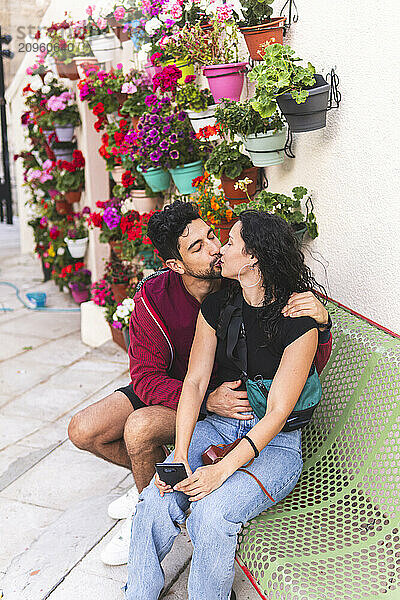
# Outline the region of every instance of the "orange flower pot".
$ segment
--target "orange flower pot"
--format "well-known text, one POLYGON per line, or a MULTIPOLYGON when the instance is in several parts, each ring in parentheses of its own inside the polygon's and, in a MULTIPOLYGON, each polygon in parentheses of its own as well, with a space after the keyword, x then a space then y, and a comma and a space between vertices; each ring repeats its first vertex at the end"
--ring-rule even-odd
POLYGON ((122 332, 122 330, 117 329, 113 327, 109 324, 112 336, 113 341, 118 345, 125 351, 126 351, 126 346, 124 336, 122 332))
POLYGON ((228 223, 228 221, 224 219, 219 224, 214 226, 214 228, 219 238, 222 245, 226 244, 228 240, 230 230, 234 224, 238 219, 237 217, 233 217, 228 223))
POLYGON ((67 78, 71 80, 78 80, 79 76, 76 64, 73 62, 67 64, 57 59, 55 59, 57 71, 60 78, 67 78))
POLYGON ((65 199, 55 200, 55 207, 58 214, 63 215, 72 215, 73 213, 73 209, 72 204, 68 203, 65 199))
POLYGON ((114 296, 115 300, 117 303, 121 303, 128 296, 127 292, 128 288, 128 284, 122 283, 118 283, 120 284, 113 283, 111 286, 114 296))
POLYGON ((82 188, 80 188, 76 190, 70 190, 64 194, 65 200, 70 204, 79 203, 80 201, 81 196, 82 192, 82 188))
POLYGON ((239 181, 244 179, 247 177, 253 181, 247 187, 247 192, 252 200, 256 192, 257 181, 258 167, 252 167, 244 170, 236 179, 231 179, 222 174, 221 181, 222 187, 226 198, 231 206, 233 207, 238 204, 248 201, 247 194, 240 189, 235 189, 235 184, 239 181))
POLYGON ((112 254, 113 253, 119 258, 121 257, 123 249, 123 245, 122 241, 118 240, 119 241, 110 241, 109 244, 112 254))
POLYGON ((249 51, 250 57, 254 60, 261 61, 264 53, 263 48, 264 44, 271 44, 276 43, 283 44, 283 38, 284 26, 286 19, 285 17, 278 17, 276 18, 272 18, 270 22, 251 27, 240 27, 240 31, 244 37, 249 51))
POLYGON ((136 116, 132 116, 131 118, 134 130, 135 128, 136 130, 140 117, 136 116))

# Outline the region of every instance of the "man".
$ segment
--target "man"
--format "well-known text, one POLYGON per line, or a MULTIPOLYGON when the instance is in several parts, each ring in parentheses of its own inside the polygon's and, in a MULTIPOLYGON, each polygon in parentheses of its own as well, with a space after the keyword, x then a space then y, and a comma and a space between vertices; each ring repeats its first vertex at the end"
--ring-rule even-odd
MULTIPOLYGON (((119 390, 75 415, 69 426, 69 437, 75 445, 111 462, 131 468, 136 484, 128 494, 110 504, 109 515, 115 518, 126 518, 126 524, 103 551, 102 560, 108 564, 122 564, 127 561, 129 546, 131 517, 140 492, 148 485, 155 472, 155 463, 164 461, 166 454, 165 445, 174 442, 176 410, 187 367, 200 304, 207 295, 218 290, 222 284, 219 262, 221 244, 211 228, 200 218, 196 207, 189 203, 177 201, 150 217, 148 235, 168 268, 152 275, 144 281, 135 294, 135 308, 130 321, 130 346, 129 351, 131 384, 119 390)), ((284 311, 284 316, 296 317, 305 315, 313 317, 320 324, 320 338, 315 362, 319 373, 325 365, 331 352, 330 319, 325 307, 310 293, 293 295, 284 311)), ((211 382, 202 410, 237 419, 252 418, 245 414, 251 411, 246 392, 239 389, 241 381, 227 382, 214 390, 211 382)))

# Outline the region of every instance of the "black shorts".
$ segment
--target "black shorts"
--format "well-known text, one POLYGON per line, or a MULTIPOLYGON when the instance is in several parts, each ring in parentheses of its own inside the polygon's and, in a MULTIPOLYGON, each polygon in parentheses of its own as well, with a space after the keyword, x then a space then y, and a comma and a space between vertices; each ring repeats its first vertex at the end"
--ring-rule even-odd
POLYGON ((143 402, 140 399, 135 393, 133 390, 133 386, 131 382, 128 386, 122 387, 115 390, 121 392, 126 395, 135 410, 148 406, 143 402))

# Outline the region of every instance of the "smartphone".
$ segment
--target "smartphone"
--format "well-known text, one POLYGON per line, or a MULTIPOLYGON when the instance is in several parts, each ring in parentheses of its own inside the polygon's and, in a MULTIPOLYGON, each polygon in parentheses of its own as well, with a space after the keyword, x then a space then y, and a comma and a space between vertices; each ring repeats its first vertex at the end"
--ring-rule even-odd
POLYGON ((173 487, 178 483, 188 477, 184 463, 156 463, 156 471, 160 479, 165 483, 173 487))

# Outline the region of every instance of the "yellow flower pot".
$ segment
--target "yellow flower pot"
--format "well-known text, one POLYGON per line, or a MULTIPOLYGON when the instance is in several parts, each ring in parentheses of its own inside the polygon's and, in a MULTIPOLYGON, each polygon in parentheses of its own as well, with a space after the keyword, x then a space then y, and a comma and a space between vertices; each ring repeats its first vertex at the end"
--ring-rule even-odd
POLYGON ((182 85, 184 83, 186 76, 190 75, 194 75, 194 65, 189 63, 188 59, 173 60, 173 59, 161 64, 164 66, 170 65, 174 65, 182 71, 182 77, 177 82, 182 85))

